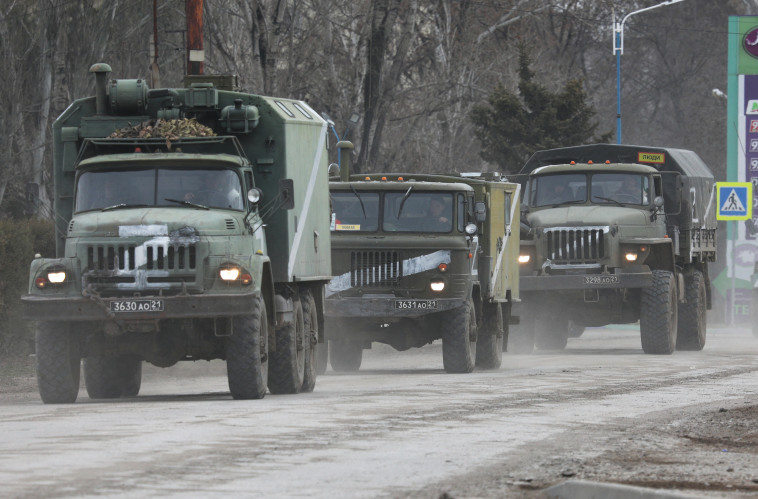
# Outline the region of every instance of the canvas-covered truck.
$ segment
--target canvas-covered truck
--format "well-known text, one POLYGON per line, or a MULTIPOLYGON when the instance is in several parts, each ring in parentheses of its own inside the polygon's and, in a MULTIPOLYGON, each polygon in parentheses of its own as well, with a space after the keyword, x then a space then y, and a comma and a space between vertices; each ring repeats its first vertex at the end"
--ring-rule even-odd
POLYGON ((541 151, 534 154, 521 170, 526 185, 523 196, 520 263, 521 325, 512 331, 509 349, 523 353, 531 352, 535 345, 542 349, 564 349, 569 335, 578 336, 582 327, 639 322, 642 348, 648 354, 671 354, 675 349, 702 350, 706 340, 706 310, 711 308, 711 291, 708 264, 716 259, 716 225, 713 175, 699 156, 688 150, 640 146, 599 144, 541 151))
POLYGON ((323 334, 323 288, 331 277, 326 124, 305 102, 247 94, 230 88, 228 77, 194 76, 186 88, 148 89, 144 80, 108 80, 109 65, 95 64, 96 96, 75 100, 54 123, 54 180, 57 257, 35 259, 31 265, 29 291, 22 298, 26 319, 37 321, 36 344, 37 373, 40 396, 45 403, 71 403, 78 397, 81 360, 88 395, 95 399, 137 395, 140 389, 143 361, 165 368, 186 360, 226 359, 230 394, 237 399, 262 398, 266 392, 289 393, 313 390, 316 381, 315 344, 323 334))
POLYGON ((337 371, 354 371, 360 368, 363 349, 370 348, 372 342, 381 342, 401 351, 442 339, 443 365, 448 373, 469 373, 476 367, 499 368, 511 316, 511 306, 518 298, 518 213, 519 185, 505 182, 495 175, 464 176, 460 175, 373 174, 344 176, 329 183, 334 214, 332 221, 332 263, 335 276, 327 286, 325 303, 326 327, 331 367, 337 371))

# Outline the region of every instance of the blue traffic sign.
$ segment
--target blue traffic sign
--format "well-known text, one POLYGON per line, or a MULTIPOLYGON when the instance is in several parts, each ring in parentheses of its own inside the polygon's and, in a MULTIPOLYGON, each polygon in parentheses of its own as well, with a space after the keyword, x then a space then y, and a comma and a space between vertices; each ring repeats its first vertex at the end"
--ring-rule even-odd
POLYGON ((752 218, 752 182, 717 182, 717 220, 747 220, 752 218))

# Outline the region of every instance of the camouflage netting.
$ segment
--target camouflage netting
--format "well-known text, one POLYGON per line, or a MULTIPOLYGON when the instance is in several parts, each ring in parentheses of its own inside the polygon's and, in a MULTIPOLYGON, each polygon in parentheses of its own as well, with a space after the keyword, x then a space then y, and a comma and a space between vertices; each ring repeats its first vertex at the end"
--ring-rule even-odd
POLYGON ((175 140, 185 137, 210 137, 216 135, 212 129, 201 124, 194 118, 187 118, 183 119, 164 120, 160 119, 147 121, 134 126, 130 126, 116 130, 108 138, 165 138, 168 140, 175 140))

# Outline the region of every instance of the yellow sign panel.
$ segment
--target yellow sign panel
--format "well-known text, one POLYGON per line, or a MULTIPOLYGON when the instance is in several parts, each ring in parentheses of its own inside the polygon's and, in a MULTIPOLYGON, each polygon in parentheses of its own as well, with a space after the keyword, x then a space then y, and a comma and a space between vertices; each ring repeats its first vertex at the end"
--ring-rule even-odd
POLYGON ((335 227, 337 231, 359 231, 360 229, 360 224, 336 224, 336 227, 335 227))
POLYGON ((638 162, 643 163, 652 163, 661 164, 665 163, 665 153, 643 152, 638 152, 638 162))

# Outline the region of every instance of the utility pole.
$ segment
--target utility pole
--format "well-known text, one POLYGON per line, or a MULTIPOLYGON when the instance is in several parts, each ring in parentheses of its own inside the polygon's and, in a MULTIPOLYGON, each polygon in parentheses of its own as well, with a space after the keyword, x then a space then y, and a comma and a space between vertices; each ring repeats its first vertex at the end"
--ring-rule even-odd
POLYGON ((204 59, 203 40, 203 0, 185 0, 186 12, 187 34, 187 75, 202 75, 204 71, 203 68, 204 59))
POLYGON ((153 0, 153 34, 152 41, 153 59, 151 64, 152 88, 161 88, 160 76, 158 62, 158 39, 157 16, 157 0, 153 0))

